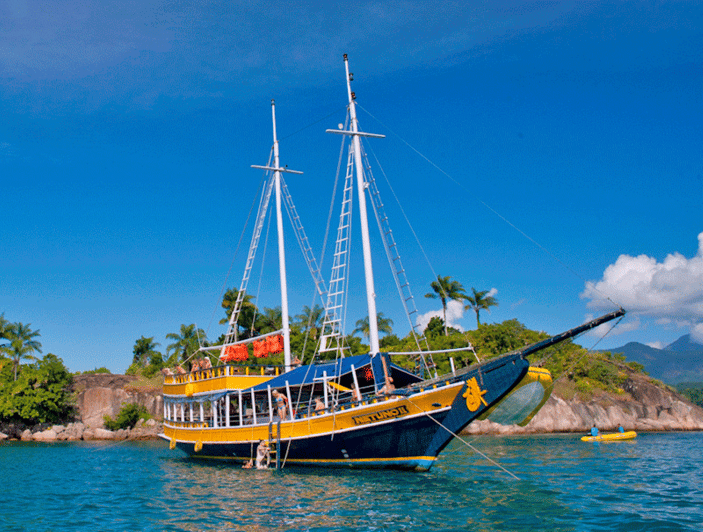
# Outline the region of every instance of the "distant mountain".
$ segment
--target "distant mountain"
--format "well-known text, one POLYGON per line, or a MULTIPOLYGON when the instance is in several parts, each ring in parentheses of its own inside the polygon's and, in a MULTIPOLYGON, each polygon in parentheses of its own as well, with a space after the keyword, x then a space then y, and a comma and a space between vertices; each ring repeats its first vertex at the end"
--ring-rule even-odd
POLYGON ((668 384, 674 385, 683 382, 703 382, 703 345, 692 340, 689 335, 685 335, 663 349, 653 348, 637 342, 631 342, 621 347, 608 350, 614 353, 622 353, 628 361, 634 361, 642 364, 650 375, 668 384))

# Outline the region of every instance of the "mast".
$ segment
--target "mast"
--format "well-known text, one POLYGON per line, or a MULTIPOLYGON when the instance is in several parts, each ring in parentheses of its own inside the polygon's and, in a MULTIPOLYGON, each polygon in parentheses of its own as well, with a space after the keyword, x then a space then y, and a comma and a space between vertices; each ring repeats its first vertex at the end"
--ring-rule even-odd
POLYGON ((344 54, 344 59, 347 83, 349 106, 355 167, 360 215, 366 289, 369 324, 370 353, 374 355, 380 352, 376 305, 375 300, 376 296, 375 291, 371 253, 365 192, 366 184, 364 178, 357 118, 355 106, 355 95, 351 90, 351 78, 349 70, 347 54, 344 54))
POLYGON ((285 371, 289 371, 291 367, 290 334, 286 270, 282 212, 281 207, 281 195, 279 155, 279 147, 277 139, 276 130, 275 103, 273 98, 271 102, 272 107, 274 163, 275 173, 274 171, 276 203, 277 226, 278 238, 279 270, 281 290, 282 323, 284 342, 284 357, 285 371))
POLYGON ((349 113, 351 124, 351 131, 327 129, 328 133, 347 135, 352 136, 352 146, 356 176, 360 216, 365 277, 369 325, 370 354, 374 355, 380 352, 374 281, 369 233, 365 191, 368 186, 364 177, 361 153, 360 137, 384 138, 384 135, 362 132, 358 130, 358 123, 355 106, 355 95, 351 90, 352 75, 349 71, 347 54, 344 54, 344 59, 347 83, 349 106, 349 113))
POLYGON ((283 232, 283 222, 281 204, 281 172, 297 174, 302 174, 302 172, 280 167, 279 156, 279 149, 276 130, 275 101, 271 99, 272 111, 273 133, 273 148, 274 154, 273 167, 252 165, 253 168, 259 168, 272 171, 274 176, 274 185, 276 200, 276 206, 279 264, 279 270, 281 290, 282 327, 284 340, 284 357, 285 371, 289 371, 291 367, 290 333, 287 284, 284 237, 283 232))

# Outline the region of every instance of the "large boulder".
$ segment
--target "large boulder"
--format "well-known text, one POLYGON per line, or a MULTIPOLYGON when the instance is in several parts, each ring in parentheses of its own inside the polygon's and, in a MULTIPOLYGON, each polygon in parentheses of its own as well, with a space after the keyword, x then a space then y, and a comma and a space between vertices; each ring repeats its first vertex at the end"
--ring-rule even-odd
POLYGON ((33 440, 38 441, 57 441, 57 433, 53 429, 49 429, 44 431, 33 434, 33 440))
POLYGON ((74 390, 77 395, 77 405, 80 418, 85 425, 94 428, 104 428, 104 417, 108 416, 114 419, 124 404, 142 404, 152 416, 161 417, 163 413, 163 400, 160 388, 137 388, 130 385, 137 378, 133 376, 105 374, 96 374, 94 375, 82 375, 74 377, 74 390))

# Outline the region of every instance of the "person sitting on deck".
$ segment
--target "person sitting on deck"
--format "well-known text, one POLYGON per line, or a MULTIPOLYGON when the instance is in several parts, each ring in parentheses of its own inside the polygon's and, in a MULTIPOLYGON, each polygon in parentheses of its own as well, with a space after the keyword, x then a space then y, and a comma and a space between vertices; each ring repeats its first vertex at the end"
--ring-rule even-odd
POLYGON ((316 397, 315 400, 315 411, 321 411, 325 410, 325 406, 321 399, 318 397, 316 397))
POLYGON ((169 368, 163 368, 161 371, 164 376, 173 376, 174 374, 173 370, 172 370, 169 368))
POLYGON ((256 469, 267 469, 270 461, 270 451, 268 445, 264 440, 260 440, 260 442, 257 448, 256 465, 256 469), (267 462, 264 464, 264 460, 267 462))
POLYGON ((200 369, 210 369, 212 368, 212 364, 209 358, 210 357, 206 357, 200 361, 200 369))
POLYGON ((276 403, 278 416, 283 421, 286 417, 286 408, 287 398, 277 390, 272 390, 272 397, 276 403))
POLYGON ((291 363, 292 367, 296 368, 301 366, 302 365, 302 361, 296 356, 292 361, 291 363))
POLYGON ((385 384, 379 391, 379 395, 385 394, 386 395, 391 394, 394 390, 395 392, 395 387, 393 383, 393 379, 392 377, 388 377, 385 384))
POLYGON ((595 424, 593 424, 593 426, 591 429, 591 436, 596 437, 598 436, 599 432, 599 431, 595 424))
POLYGON ((179 364, 176 367, 176 374, 181 375, 183 375, 187 373, 183 367, 179 364))

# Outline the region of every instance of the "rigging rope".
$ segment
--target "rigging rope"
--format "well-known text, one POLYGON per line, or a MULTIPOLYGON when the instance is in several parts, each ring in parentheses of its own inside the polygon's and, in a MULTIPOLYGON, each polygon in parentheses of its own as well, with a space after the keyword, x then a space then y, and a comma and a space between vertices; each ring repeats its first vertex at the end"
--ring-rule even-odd
MULTIPOLYGON (((585 283, 588 281, 574 269, 518 227, 499 212, 481 199, 475 198, 478 202, 536 246, 545 253, 552 257, 559 264, 585 283)), ((466 186, 457 180, 418 150, 384 123, 364 108, 357 102, 357 106, 384 127, 409 148, 422 158, 428 163, 458 186, 467 192, 471 192, 466 186)), ((620 308, 621 306, 613 301, 613 300, 594 286, 593 288, 616 307, 620 308)))
MULTIPOLYGON (((584 358, 591 353, 596 346, 620 323, 625 316, 621 316, 613 325, 589 348, 584 348, 585 350, 584 354, 563 371, 559 376, 553 379, 553 383, 565 376, 584 358)), ((536 365, 540 367, 553 356, 557 349, 552 349, 552 352, 539 361, 536 365)), ((577 338, 582 335, 578 335, 573 338, 577 338)))
MULTIPOLYGON (((259 195, 258 193, 253 196, 252 202, 246 220, 241 233, 229 268, 219 297, 219 301, 222 301, 227 288, 228 281, 244 237, 246 232, 246 229, 250 220, 254 205, 256 205, 259 195)), ((214 309, 206 330, 206 337, 209 332, 217 310, 217 305, 214 309)), ((263 184, 266 177, 266 172, 263 172, 262 177, 258 185, 257 189, 263 189, 263 184)), ((273 157, 273 150, 271 150, 267 166, 271 166, 271 161, 273 157)))
POLYGON ((469 442, 465 441, 461 436, 455 433, 422 409, 411 400, 406 398, 413 405, 424 415, 428 417, 442 428, 445 430, 475 452, 517 480, 521 480, 516 475, 476 448, 469 442))

